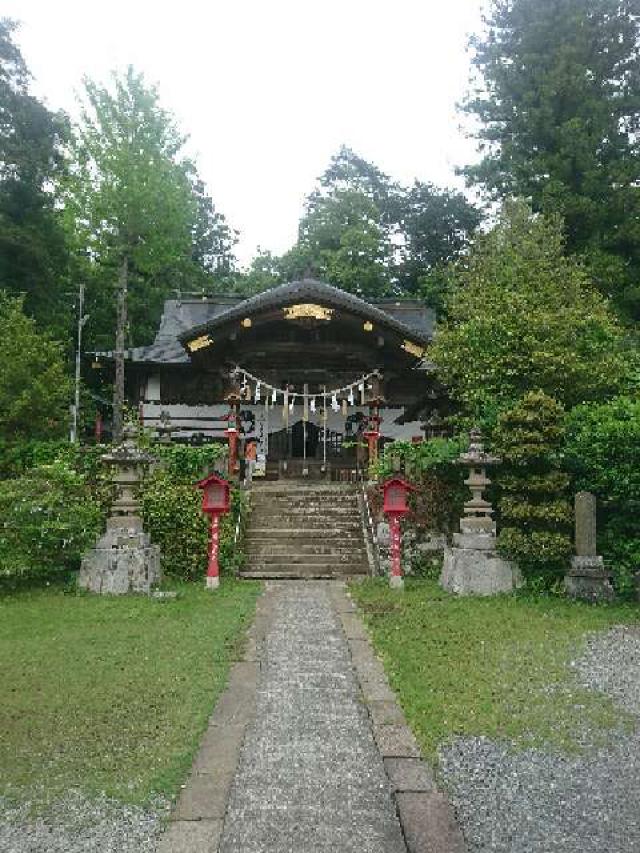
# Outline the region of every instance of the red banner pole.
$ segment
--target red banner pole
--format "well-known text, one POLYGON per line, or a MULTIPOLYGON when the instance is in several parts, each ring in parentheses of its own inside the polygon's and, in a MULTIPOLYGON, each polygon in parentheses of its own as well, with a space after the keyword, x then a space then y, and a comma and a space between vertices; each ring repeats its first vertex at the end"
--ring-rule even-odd
POLYGON ((394 588, 402 588, 404 583, 403 578, 401 564, 401 549, 400 518, 396 514, 390 516, 390 541, 391 563, 390 586, 394 588))
POLYGON ((218 588, 220 583, 219 574, 218 554, 219 550, 219 513, 213 513, 211 519, 208 567, 206 578, 206 589, 214 589, 218 588))

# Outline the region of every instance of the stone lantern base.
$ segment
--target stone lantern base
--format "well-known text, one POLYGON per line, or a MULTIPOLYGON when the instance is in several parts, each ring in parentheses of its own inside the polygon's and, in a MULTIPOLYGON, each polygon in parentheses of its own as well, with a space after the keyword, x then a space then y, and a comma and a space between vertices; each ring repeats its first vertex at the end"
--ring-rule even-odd
POLYGON ((454 547, 445 549, 443 566, 439 584, 446 590, 461 595, 475 595, 486 596, 511 592, 523 584, 519 568, 513 563, 504 559, 495 552, 496 538, 494 533, 471 532, 454 534, 454 547))
POLYGON ((113 516, 107 520, 107 528, 105 533, 97 542, 94 548, 83 556, 78 581, 78 586, 91 592, 104 594, 149 593, 152 586, 157 584, 161 581, 160 550, 159 545, 151 545, 148 535, 143 532, 141 519, 136 517, 119 518, 113 516))

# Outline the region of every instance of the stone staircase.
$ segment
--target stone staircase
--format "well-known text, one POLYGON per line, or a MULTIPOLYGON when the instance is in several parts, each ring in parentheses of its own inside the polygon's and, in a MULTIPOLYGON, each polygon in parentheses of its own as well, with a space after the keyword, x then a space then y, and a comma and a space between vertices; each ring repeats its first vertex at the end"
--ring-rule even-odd
POLYGON ((267 578, 329 578, 368 573, 369 568, 356 486, 339 484, 321 484, 288 480, 254 484, 251 494, 252 507, 247 534, 247 564, 240 577, 267 578))

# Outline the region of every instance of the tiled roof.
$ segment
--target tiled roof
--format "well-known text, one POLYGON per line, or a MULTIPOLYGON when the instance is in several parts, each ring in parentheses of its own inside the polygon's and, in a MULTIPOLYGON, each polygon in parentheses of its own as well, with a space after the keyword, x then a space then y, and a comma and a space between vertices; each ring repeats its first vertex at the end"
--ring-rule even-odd
MULTIPOLYGON (((304 279, 275 287, 247 299, 240 296, 223 296, 200 299, 169 300, 165 302, 159 329, 154 342, 148 346, 131 348, 128 352, 128 360, 136 363, 189 364, 190 358, 182 343, 223 324, 249 316, 270 308, 305 300, 324 302, 387 327, 420 343, 426 343, 432 339, 435 319, 434 313, 419 300, 385 299, 369 302, 325 283, 311 279, 304 279)), ((113 358, 113 351, 100 353, 104 357, 113 358)))

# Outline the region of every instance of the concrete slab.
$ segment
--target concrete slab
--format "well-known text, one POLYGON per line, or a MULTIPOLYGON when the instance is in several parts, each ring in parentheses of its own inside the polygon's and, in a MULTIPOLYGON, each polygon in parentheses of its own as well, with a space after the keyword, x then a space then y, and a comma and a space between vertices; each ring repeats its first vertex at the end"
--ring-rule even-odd
POLYGON ((392 724, 394 725, 383 725, 374 729, 375 738, 380 752, 383 757, 391 757, 420 758, 421 754, 418 745, 411 731, 404 725, 392 724))
POLYGON ((384 763, 387 774, 393 787, 396 792, 431 792, 435 790, 435 784, 433 774, 427 763, 422 758, 385 758, 384 763))
POLYGON ((373 721, 374 727, 397 724, 406 725, 406 721, 401 708, 395 700, 369 701, 368 706, 369 712, 373 721))
POLYGON ((222 826, 222 820, 212 820, 190 821, 182 820, 171 823, 167 830, 158 843, 157 853, 217 853, 222 826))
POLYGON ((224 818, 231 783, 233 776, 233 771, 225 775, 211 774, 192 774, 180 796, 173 815, 175 821, 199 821, 203 819, 220 819, 224 818))
POLYGON ((347 639, 368 640, 368 635, 364 626, 360 618, 354 613, 343 612, 339 614, 341 619, 342 625, 347 639))
POLYGON ((397 793, 396 798, 400 817, 409 853, 466 853, 466 846, 462 835, 455 821, 453 811, 446 796, 440 793, 397 793))

